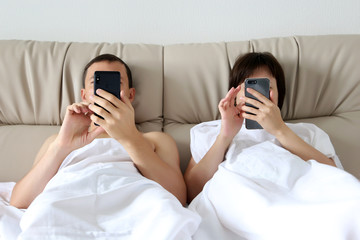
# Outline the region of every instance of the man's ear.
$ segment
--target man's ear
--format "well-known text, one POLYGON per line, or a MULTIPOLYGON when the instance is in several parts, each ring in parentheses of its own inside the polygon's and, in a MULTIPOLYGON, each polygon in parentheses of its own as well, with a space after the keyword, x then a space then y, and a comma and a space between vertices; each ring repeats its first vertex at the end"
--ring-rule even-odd
POLYGON ((85 101, 86 99, 86 91, 83 87, 81 90, 81 95, 82 101, 85 101))
POLYGON ((135 98, 135 92, 136 94, 135 88, 130 88, 129 91, 129 97, 130 103, 131 101, 132 103, 135 98))

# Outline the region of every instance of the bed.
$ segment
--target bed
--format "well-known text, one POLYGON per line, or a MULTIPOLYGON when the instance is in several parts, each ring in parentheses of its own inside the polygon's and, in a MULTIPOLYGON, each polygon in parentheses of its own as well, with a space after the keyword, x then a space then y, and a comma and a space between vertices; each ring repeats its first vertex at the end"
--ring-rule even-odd
MULTIPOLYGON (((36 154, 45 139, 58 131, 63 120, 66 106, 80 100, 82 69, 89 60, 102 53, 110 53, 115 54, 125 60, 133 71, 134 85, 137 91, 134 103, 137 127, 142 131, 162 131, 171 135, 177 143, 181 161, 181 168, 184 172, 191 155, 190 146, 190 129, 200 123, 217 120, 220 116, 217 107, 219 100, 227 93, 229 71, 239 55, 254 51, 267 51, 272 53, 284 68, 287 90, 281 114, 287 123, 310 123, 315 125, 327 134, 344 169, 338 171, 330 181, 336 181, 335 175, 339 174, 339 179, 346 179, 349 189, 356 189, 360 175, 360 69, 357 65, 360 61, 360 35, 325 35, 323 36, 294 36, 231 42, 196 43, 165 45, 143 44, 67 42, 48 42, 16 40, 0 40, 0 148, 1 156, 0 164, 1 222, 6 223, 7 228, 2 230, 15 237, 22 231, 18 221, 26 211, 11 208, 8 203, 13 185, 30 169, 36 154)), ((209 218, 202 218, 195 202, 184 210, 174 207, 190 220, 188 225, 183 225, 188 235, 201 236, 203 227, 214 213, 207 208, 201 209, 209 214, 209 218)), ((228 161, 219 169, 238 171, 228 161)), ((208 222, 211 227, 226 235, 220 225, 208 222)), ((349 196, 339 188, 337 193, 341 196, 349 196)), ((279 220, 285 221, 286 215, 279 215, 279 220)), ((169 233, 173 230, 170 225, 164 232, 169 233)), ((219 173, 215 179, 225 180, 219 173)), ((277 233, 287 232, 278 228, 277 233)), ((314 161, 311 166, 319 167, 314 161)), ((359 210, 354 204, 354 211, 359 210)), ((277 212, 275 208, 270 211, 277 212)))

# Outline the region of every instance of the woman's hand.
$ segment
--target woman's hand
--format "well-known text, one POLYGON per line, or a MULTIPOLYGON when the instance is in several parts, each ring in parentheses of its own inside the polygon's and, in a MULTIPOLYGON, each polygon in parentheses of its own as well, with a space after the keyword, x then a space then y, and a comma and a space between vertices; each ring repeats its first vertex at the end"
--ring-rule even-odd
POLYGON ((235 135, 240 131, 244 118, 242 117, 241 110, 242 105, 235 105, 236 97, 241 89, 240 85, 235 89, 231 88, 225 97, 220 101, 218 106, 221 116, 221 127, 220 136, 230 144, 235 135))
POLYGON ((270 100, 260 93, 248 87, 246 90, 247 91, 258 99, 259 101, 249 98, 245 97, 241 97, 240 101, 241 100, 258 108, 258 109, 244 105, 241 108, 243 112, 242 115, 244 118, 256 121, 268 132, 276 137, 279 131, 283 130, 286 125, 282 119, 280 110, 277 105, 273 103, 272 98, 273 100, 273 93, 274 92, 270 91, 270 100))
POLYGON ((61 128, 57 137, 56 138, 54 143, 57 144, 58 147, 63 148, 68 151, 71 151, 84 146, 88 144, 93 141, 96 137, 104 131, 102 128, 96 128, 91 132, 88 131, 91 121, 90 117, 93 113, 88 107, 89 103, 82 102, 80 103, 75 103, 67 107, 65 117, 61 128))

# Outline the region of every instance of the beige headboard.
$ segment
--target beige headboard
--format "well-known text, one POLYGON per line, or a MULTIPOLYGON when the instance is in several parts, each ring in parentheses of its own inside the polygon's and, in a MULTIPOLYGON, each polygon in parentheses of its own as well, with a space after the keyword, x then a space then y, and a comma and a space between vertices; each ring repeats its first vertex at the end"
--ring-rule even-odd
POLYGON ((4 40, 0 41, 0 181, 16 181, 28 171, 40 146, 46 137, 58 130, 63 118, 66 106, 75 101, 80 101, 80 89, 82 85, 82 69, 91 58, 102 53, 113 53, 124 59, 132 69, 136 94, 134 105, 136 112, 136 123, 141 131, 165 131, 174 137, 178 145, 181 159, 181 166, 184 171, 190 157, 189 144, 189 131, 191 127, 201 122, 220 118, 217 107, 219 100, 226 94, 228 87, 228 74, 237 57, 250 51, 268 51, 274 54, 284 68, 286 80, 287 92, 282 112, 284 119, 293 122, 312 122, 328 133, 346 170, 360 178, 360 67, 360 35, 333 35, 331 36, 299 36, 232 42, 165 45, 106 43, 68 43, 4 40))

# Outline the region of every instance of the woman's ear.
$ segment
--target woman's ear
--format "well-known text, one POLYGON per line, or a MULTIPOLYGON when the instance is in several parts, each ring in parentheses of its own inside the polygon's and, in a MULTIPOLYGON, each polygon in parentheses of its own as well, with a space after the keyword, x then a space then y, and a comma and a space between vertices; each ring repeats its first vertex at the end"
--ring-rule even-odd
POLYGON ((270 98, 270 100, 274 103, 275 103, 274 100, 274 95, 273 97, 274 93, 273 95, 273 90, 270 90, 269 94, 270 98))

